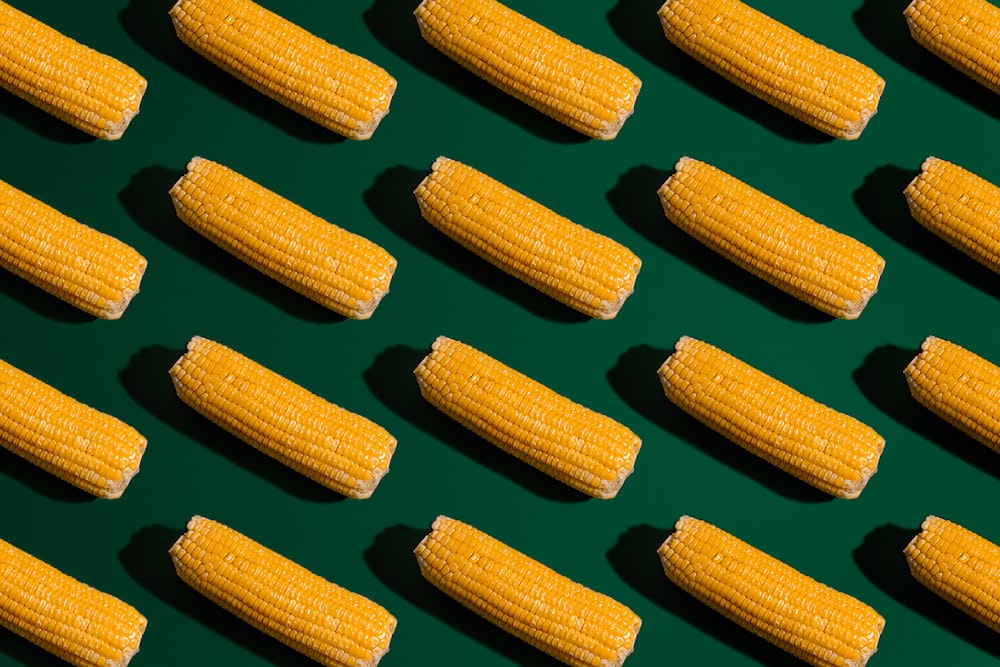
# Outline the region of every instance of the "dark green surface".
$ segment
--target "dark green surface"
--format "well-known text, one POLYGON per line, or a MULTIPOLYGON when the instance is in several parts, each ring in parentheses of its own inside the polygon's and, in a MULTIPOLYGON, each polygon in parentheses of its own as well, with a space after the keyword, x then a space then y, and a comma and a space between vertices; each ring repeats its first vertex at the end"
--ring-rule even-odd
MULTIPOLYGON (((644 82, 635 113, 613 143, 589 141, 493 90, 422 43, 411 14, 416 1, 270 2, 270 6, 310 30, 385 67, 400 83, 389 114, 370 142, 342 141, 215 70, 176 41, 163 0, 17 1, 13 4, 138 69, 150 82, 141 113, 118 143, 94 141, 6 94, 0 95, 0 178, 139 249, 150 262, 140 293, 119 322, 94 321, 11 276, 0 276, 0 357, 138 428, 150 440, 141 471, 120 501, 95 501, 0 450, 0 537, 137 606, 150 620, 135 666, 192 664, 307 665, 309 661, 247 628, 185 587, 175 576, 166 550, 195 512, 225 522, 321 574, 386 606, 400 621, 385 664, 554 665, 550 659, 486 624, 423 582, 410 551, 438 513, 465 520, 590 587, 629 604, 645 621, 628 665, 792 665, 798 662, 710 612, 664 579, 654 550, 682 513, 711 521, 809 574, 874 606, 888 621, 874 665, 993 664, 1000 655, 998 637, 921 589, 909 576, 900 550, 927 513, 940 514, 998 541, 1000 522, 990 503, 998 488, 1000 458, 932 417, 910 399, 901 371, 926 335, 939 335, 1000 361, 996 324, 1000 279, 939 242, 910 219, 900 192, 926 155, 937 154, 997 182, 998 99, 923 52, 909 39, 898 0, 815 3, 792 0, 755 0, 754 6, 872 67, 888 81, 878 114, 858 142, 832 141, 727 84, 672 47, 661 34, 653 0, 509 2, 554 30, 630 67, 644 82), (799 210, 876 248, 888 261, 880 289, 858 321, 832 321, 730 266, 673 228, 662 215, 655 191, 682 154, 709 161, 799 210), (583 404, 623 421, 645 440, 634 474, 614 501, 588 500, 471 436, 423 403, 410 373, 437 334, 468 342, 583 404), (680 335, 700 337, 876 428, 888 440, 879 471, 858 501, 831 500, 717 437, 666 402, 654 372, 680 335), (645 261, 634 294, 614 321, 590 321, 475 259, 422 221, 410 192, 438 154, 459 159, 628 246, 645 261), (175 396, 166 370, 196 333, 223 342, 342 406, 380 422, 400 440, 391 471, 369 501, 345 500, 271 462, 190 411, 175 396), (167 190, 194 154, 220 161, 319 214, 386 247, 400 262, 389 294, 368 322, 345 321, 254 272, 188 230, 174 215, 167 190)), ((0 633, 0 665, 62 664, 9 633, 0 633)))

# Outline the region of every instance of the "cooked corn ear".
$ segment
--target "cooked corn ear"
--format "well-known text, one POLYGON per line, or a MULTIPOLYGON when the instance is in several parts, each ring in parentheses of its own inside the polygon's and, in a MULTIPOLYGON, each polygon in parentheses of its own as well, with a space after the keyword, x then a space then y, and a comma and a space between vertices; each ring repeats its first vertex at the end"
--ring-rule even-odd
POLYGON ((857 498, 876 470, 885 440, 872 429, 854 418, 827 407, 721 350, 704 342, 684 336, 677 343, 674 351, 658 370, 666 396, 679 407, 731 441, 792 475, 833 496, 844 498, 857 498))
POLYGON ((386 430, 365 418, 333 404, 222 344, 195 335, 189 342, 186 351, 169 371, 175 388, 181 400, 219 426, 265 454, 328 488, 351 498, 369 498, 386 473, 397 442, 386 430))
POLYGON ((921 171, 906 188, 904 192, 911 214, 916 221, 954 247, 996 272, 1000 273, 1000 188, 967 170, 947 161, 931 156, 922 163, 921 171))
POLYGON ((46 471, 84 491, 98 497, 112 499, 120 497, 131 480, 137 472, 148 441, 132 427, 111 416, 84 404, 0 359, 0 445, 46 471))
POLYGON ((921 523, 921 530, 904 549, 911 573, 916 580, 951 604, 996 632, 1000 632, 1000 546, 953 522, 934 516, 929 516, 921 523))
POLYGON ((184 582, 216 604, 250 625, 327 667, 374 667, 388 650, 397 621, 387 610, 363 596, 340 587, 227 526, 200 516, 195 516, 187 523, 187 530, 169 550, 176 572, 184 582))
POLYGON ((676 163, 675 171, 658 190, 665 214, 670 221, 708 247, 747 271, 825 313, 841 319, 857 319, 875 292, 886 262, 875 251, 853 238, 822 225, 713 166, 684 156, 676 163))
POLYGON ((707 522, 683 515, 675 524, 675 529, 658 550, 667 577, 685 591, 718 613, 814 667, 862 667, 876 650, 886 620, 869 606, 851 596, 833 589, 807 576, 781 561, 707 522))
POLYGON ((676 46, 713 71, 750 93, 814 128, 836 138, 851 140, 858 138, 876 111, 886 82, 872 69, 852 58, 823 46, 774 19, 737 0, 667 0, 658 12, 666 37, 676 46))
POLYGON ((467 249, 494 265, 571 308, 596 319, 613 319, 633 290, 642 261, 627 248, 613 240, 573 222, 473 168, 447 157, 440 157, 433 163, 431 172, 416 188, 415 193, 422 216, 435 227, 467 249))
POLYGON ((437 516, 431 531, 417 546, 415 552, 422 574, 431 583, 470 610, 506 631, 571 667, 618 667, 631 654, 642 620, 626 606, 609 597, 577 583, 472 526, 445 516, 437 516))
POLYGON ((1000 453, 1000 367, 956 344, 931 335, 923 341, 920 352, 904 370, 911 394, 919 403, 964 433, 1000 453))
POLYGON ((487 441, 567 485, 590 496, 605 499, 614 497, 633 470, 642 441, 632 431, 612 419, 582 406, 466 344, 441 336, 434 341, 431 351, 414 370, 422 394, 427 401, 450 417, 487 441))
POLYGON ((115 238, 80 223, 44 203, 0 180, 0 266, 60 299, 94 317, 111 320, 119 319, 139 289, 147 263, 146 259, 131 247, 115 238))
POLYGON ((139 650, 141 639, 147 625, 147 619, 134 608, 121 600, 81 582, 34 556, 0 539, 0 625, 76 667, 124 667, 139 650))
POLYGON ((362 140, 370 137, 389 110, 390 101, 396 88, 396 80, 383 69, 362 57, 341 49, 250 0, 179 0, 170 11, 176 33, 182 42, 215 65, 246 84, 314 122, 345 137, 362 140))
POLYGON ((422 35, 428 43, 471 72, 508 94, 569 127, 594 139, 607 140, 615 138, 634 108, 642 83, 630 70, 610 59, 578 45, 495 0, 423 0, 414 12, 422 35))
POLYGON ((945 62, 994 92, 1000 93, 1000 8, 984 0, 913 0, 904 11, 910 32, 915 41, 945 62))
POLYGON ((176 213, 182 221, 220 247, 259 271, 329 309, 352 319, 369 319, 388 289, 396 264, 396 259, 375 243, 330 223, 225 166, 197 156, 188 163, 187 171, 170 190, 176 213))
POLYGON ((119 139, 139 110, 140 103, 147 86, 146 80, 135 70, 111 56, 101 53, 78 42, 0 0, 0 86, 66 123, 95 137, 110 140, 119 139))

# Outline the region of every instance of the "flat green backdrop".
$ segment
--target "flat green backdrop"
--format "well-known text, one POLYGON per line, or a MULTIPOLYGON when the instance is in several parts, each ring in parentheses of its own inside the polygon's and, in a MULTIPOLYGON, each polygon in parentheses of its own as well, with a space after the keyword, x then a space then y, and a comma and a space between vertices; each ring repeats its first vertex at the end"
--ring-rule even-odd
MULTIPOLYGON (((940 335, 1000 361, 996 323, 1000 279, 936 239, 910 219, 901 192, 926 155, 938 155, 1000 182, 994 147, 1000 132, 998 99, 922 51, 909 37, 899 0, 828 2, 755 0, 754 5, 802 32, 873 67, 888 81, 878 114, 855 143, 828 139, 717 78, 664 40, 652 0, 511 0, 510 5, 566 36, 630 67, 644 82, 635 113, 614 142, 589 141, 491 88, 421 42, 412 14, 415 0, 270 1, 269 6, 319 35, 381 65, 399 80, 390 113, 369 142, 343 141, 217 71, 175 39, 164 0, 13 0, 13 4, 78 39, 135 67, 150 81, 140 114, 120 142, 93 141, 6 93, 0 94, 0 178, 139 249, 150 262, 140 293, 119 322, 94 321, 14 277, 0 276, 0 357, 134 426, 150 440, 141 471, 120 501, 95 500, 0 450, 0 537, 139 608, 150 620, 135 666, 189 664, 304 665, 310 661, 238 622, 181 584, 166 552, 193 513, 220 520, 392 611, 400 622, 384 664, 553 665, 554 661, 478 619, 423 581, 410 551, 438 513, 462 519, 635 610, 644 620, 630 665, 795 665, 796 661, 701 606, 663 577, 655 550, 682 513, 711 521, 829 585, 867 601, 888 619, 874 666, 993 664, 1000 654, 998 637, 921 589, 910 577, 901 550, 927 514, 938 514, 1000 541, 1000 515, 991 510, 1000 477, 1000 458, 930 415, 911 400, 901 371, 927 335, 940 335), (871 245, 888 260, 879 292, 856 322, 830 320, 728 264, 676 230, 663 216, 655 191, 683 154, 709 161, 810 216, 871 245), (634 429, 644 441, 635 472, 614 501, 588 500, 472 436, 423 403, 411 372, 437 335, 458 338, 634 429), (879 470, 858 501, 831 500, 713 434, 665 400, 655 372, 681 334, 706 339, 817 399, 873 425, 888 441, 879 470), (590 321, 478 260, 422 221, 411 192, 438 154, 459 159, 629 247, 645 261, 634 294, 614 321, 590 321), (369 501, 345 500, 274 463, 189 410, 175 397, 167 370, 193 334, 221 341, 313 391, 386 427, 400 442, 390 472, 369 501), (399 259, 390 293, 368 322, 344 320, 243 266, 178 221, 166 192, 194 154, 224 163, 331 221, 380 243, 399 259)), ((36 667, 62 664, 8 632, 0 633, 0 664, 36 667)))

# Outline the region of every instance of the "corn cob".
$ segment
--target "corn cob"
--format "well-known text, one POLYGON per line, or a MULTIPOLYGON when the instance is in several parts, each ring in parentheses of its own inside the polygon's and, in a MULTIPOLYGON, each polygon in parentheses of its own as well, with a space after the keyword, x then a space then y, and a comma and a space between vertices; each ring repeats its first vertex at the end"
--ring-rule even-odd
POLYGON ((1000 547, 962 526, 935 516, 929 516, 921 523, 921 530, 904 549, 911 573, 916 580, 951 604, 997 632, 1000 632, 1000 547))
POLYGON ((1000 453, 1000 367, 958 345, 930 335, 923 341, 920 352, 904 370, 912 396, 925 407, 964 433, 1000 453))
POLYGON ((621 665, 632 651, 642 620, 627 607, 613 599, 577 583, 472 526, 445 516, 437 516, 430 531, 414 549, 423 576, 431 583, 467 608, 511 634, 571 667, 612 667, 621 665))
POLYGON ((121 600, 81 582, 34 556, 0 539, 0 625, 76 667, 124 667, 139 650, 141 639, 147 625, 147 619, 134 608, 121 600))
POLYGON ((112 57, 89 48, 0 0, 0 86, 64 122, 95 137, 110 140, 119 139, 137 113, 147 85, 147 81, 132 68, 112 57))
POLYGON ((868 426, 849 416, 831 409, 715 347, 701 341, 684 336, 678 341, 673 352, 658 371, 666 395, 673 403, 731 441, 792 475, 833 496, 850 499, 858 497, 875 471, 884 446, 884 439, 868 426))
POLYGON ((352 319, 368 319, 386 293, 396 265, 396 259, 373 242, 330 223, 225 166, 196 156, 188 164, 187 171, 170 190, 176 213, 182 221, 220 247, 259 271, 329 309, 352 319))
POLYGON ((169 550, 176 572, 184 582, 224 609, 250 625, 327 667, 374 667, 388 650, 397 621, 387 610, 363 596, 340 587, 229 527, 201 516, 195 516, 187 523, 187 530, 169 550))
POLYGON ((250 0, 178 0, 170 11, 176 33, 181 41, 212 63, 251 87, 326 128, 346 137, 360 140, 369 139, 387 112, 397 83, 385 70, 362 57, 341 49, 250 0))
POLYGON ((613 140, 631 114, 642 83, 630 70, 610 59, 576 44, 495 0, 423 0, 414 12, 422 35, 428 43, 471 72, 513 97, 588 137, 601 140, 613 140))
POLYGON ((863 667, 875 651, 886 621, 874 609, 853 597, 822 584, 781 561, 707 522, 683 515, 675 524, 675 530, 657 550, 667 577, 685 591, 718 613, 814 667, 863 667))
POLYGON ((886 261, 874 251, 855 239, 822 225, 713 166, 683 156, 676 165, 675 171, 658 190, 664 211, 668 219, 700 242, 749 272, 829 315, 845 319, 857 319, 875 292, 886 261))
POLYGON ((111 416, 81 403, 0 359, 0 445, 72 485, 97 497, 112 499, 120 497, 138 469, 148 441, 132 427, 111 416))
POLYGON ((666 37, 676 46, 716 73, 759 98, 814 128, 836 138, 851 140, 858 138, 876 111, 886 82, 873 70, 854 59, 815 42, 776 20, 737 0, 667 0, 658 12, 666 37))
POLYGON ((1000 218, 1000 188, 967 170, 947 161, 931 156, 922 163, 921 172, 906 188, 904 192, 911 214, 916 221, 954 247, 996 272, 1000 272, 1000 232, 997 228, 997 222, 1000 218))
POLYGON ((95 317, 112 320, 120 318, 139 288, 147 263, 145 258, 125 243, 76 221, 42 202, 0 180, 0 266, 71 305, 95 317))
POLYGON ((225 430, 262 452, 326 487, 351 498, 369 498, 386 473, 398 441, 377 424, 333 404, 227 347, 196 335, 189 342, 185 353, 169 370, 175 389, 181 400, 225 430))
POLYGON ((510 454, 575 489, 596 498, 614 498, 632 471, 642 442, 632 431, 612 419, 582 406, 466 344, 441 336, 434 341, 431 353, 424 358, 414 371, 422 394, 428 402, 476 434, 510 454))
POLYGON ((613 240, 575 223, 471 167, 445 157, 440 157, 433 163, 431 173, 417 186, 415 193, 423 218, 468 250, 551 297, 593 318, 613 319, 633 290, 642 261, 627 248, 613 240))
POLYGON ((910 32, 915 41, 945 62, 994 92, 1000 92, 1000 9, 984 0, 913 0, 904 11, 910 32))

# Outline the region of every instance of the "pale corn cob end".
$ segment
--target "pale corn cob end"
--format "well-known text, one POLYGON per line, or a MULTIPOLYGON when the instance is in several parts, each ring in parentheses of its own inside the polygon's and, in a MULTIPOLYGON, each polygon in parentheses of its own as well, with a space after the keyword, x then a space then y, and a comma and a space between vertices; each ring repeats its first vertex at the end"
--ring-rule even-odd
POLYGON ((905 8, 904 13, 911 35, 917 43, 959 71, 995 93, 1000 93, 1000 8, 984 0, 914 0, 905 8))

